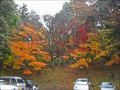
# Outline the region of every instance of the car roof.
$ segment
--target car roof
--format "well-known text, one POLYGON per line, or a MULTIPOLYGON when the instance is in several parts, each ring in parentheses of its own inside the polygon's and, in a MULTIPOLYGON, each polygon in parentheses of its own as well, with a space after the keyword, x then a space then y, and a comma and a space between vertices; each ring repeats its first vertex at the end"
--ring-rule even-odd
POLYGON ((86 78, 79 78, 76 80, 89 80, 86 78))
POLYGON ((16 78, 21 79, 21 77, 11 76, 0 76, 0 78, 16 78))

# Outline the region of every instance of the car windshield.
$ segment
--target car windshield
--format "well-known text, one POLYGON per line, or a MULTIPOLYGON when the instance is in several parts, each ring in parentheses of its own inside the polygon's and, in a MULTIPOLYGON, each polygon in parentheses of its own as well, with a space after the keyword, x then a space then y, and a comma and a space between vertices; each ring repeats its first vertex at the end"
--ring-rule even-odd
POLYGON ((79 85, 83 84, 81 85, 84 85, 88 84, 88 81, 86 80, 77 80, 75 84, 79 85))
POLYGON ((113 87, 112 83, 102 83, 101 86, 103 88, 113 88, 113 87))

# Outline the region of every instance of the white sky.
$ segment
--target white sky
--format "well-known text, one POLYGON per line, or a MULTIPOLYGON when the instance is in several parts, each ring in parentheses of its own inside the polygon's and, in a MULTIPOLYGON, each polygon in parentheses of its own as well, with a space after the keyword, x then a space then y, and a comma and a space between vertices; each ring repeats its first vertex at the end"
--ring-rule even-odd
POLYGON ((30 11, 31 10, 35 10, 33 11, 37 12, 38 15, 43 16, 45 14, 55 15, 55 14, 61 10, 63 5, 65 2, 69 2, 69 0, 14 0, 16 4, 18 4, 20 7, 23 3, 26 4, 29 10, 30 11))

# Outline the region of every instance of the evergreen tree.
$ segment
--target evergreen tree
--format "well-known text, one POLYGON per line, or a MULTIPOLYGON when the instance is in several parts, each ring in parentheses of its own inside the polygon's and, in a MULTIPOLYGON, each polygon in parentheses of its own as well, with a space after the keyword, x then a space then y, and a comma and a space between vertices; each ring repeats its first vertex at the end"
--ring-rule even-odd
POLYGON ((1 1, 0 2, 0 64, 2 64, 3 60, 6 60, 10 54, 9 39, 8 40, 9 36, 9 32, 10 33, 12 29, 16 28, 18 24, 18 18, 16 10, 16 6, 14 2, 12 1, 14 0, 3 0, 1 1))

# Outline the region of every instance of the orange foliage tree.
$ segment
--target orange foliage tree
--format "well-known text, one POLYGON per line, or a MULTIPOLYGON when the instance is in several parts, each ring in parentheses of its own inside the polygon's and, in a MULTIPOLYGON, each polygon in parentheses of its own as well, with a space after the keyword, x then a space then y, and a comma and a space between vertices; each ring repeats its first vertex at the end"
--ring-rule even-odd
POLYGON ((36 71, 40 70, 48 64, 44 63, 50 60, 50 58, 48 52, 44 50, 44 48, 47 44, 46 39, 45 41, 45 37, 43 33, 46 30, 42 29, 39 31, 35 29, 35 28, 31 26, 27 26, 21 25, 20 28, 22 29, 18 30, 20 31, 14 32, 13 37, 11 41, 11 47, 13 55, 14 59, 15 58, 13 66, 13 68, 19 70, 23 70, 24 74, 32 74, 32 71, 36 71))

